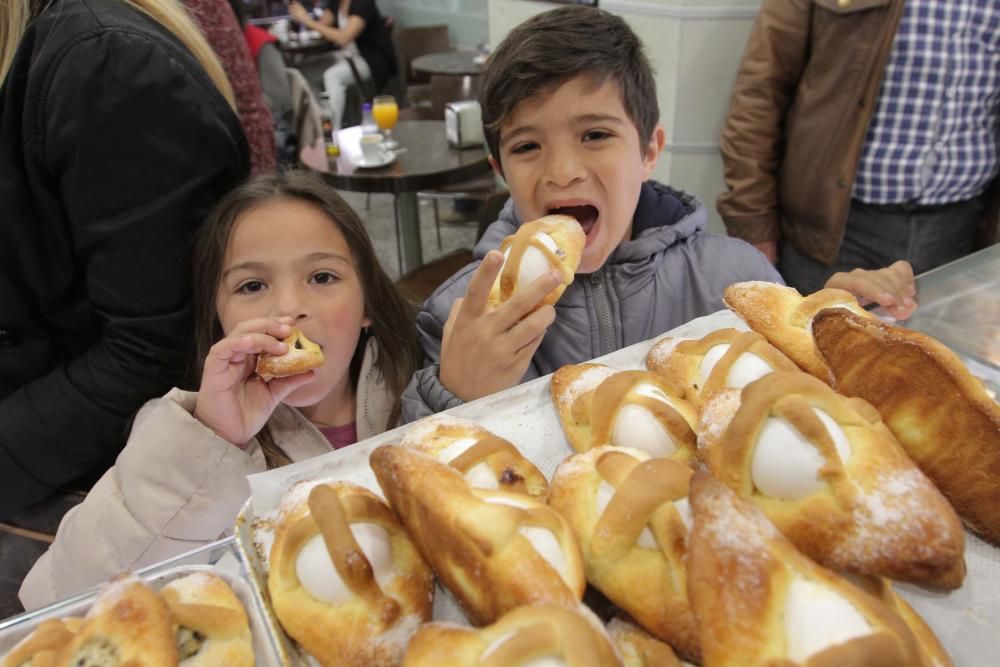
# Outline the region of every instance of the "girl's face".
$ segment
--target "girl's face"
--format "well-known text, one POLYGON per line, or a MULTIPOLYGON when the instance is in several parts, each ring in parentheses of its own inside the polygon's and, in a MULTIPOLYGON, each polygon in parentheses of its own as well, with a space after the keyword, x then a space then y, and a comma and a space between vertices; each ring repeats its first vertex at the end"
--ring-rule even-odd
POLYGON ((326 399, 337 401, 350 397, 349 367, 363 327, 371 323, 365 314, 363 291, 347 242, 337 226, 322 210, 310 203, 291 199, 279 199, 253 208, 235 222, 223 263, 223 270, 216 301, 219 320, 226 335, 240 322, 257 317, 283 318, 303 331, 308 338, 322 346, 325 360, 312 381, 297 389, 283 402, 296 407, 314 406, 326 399))

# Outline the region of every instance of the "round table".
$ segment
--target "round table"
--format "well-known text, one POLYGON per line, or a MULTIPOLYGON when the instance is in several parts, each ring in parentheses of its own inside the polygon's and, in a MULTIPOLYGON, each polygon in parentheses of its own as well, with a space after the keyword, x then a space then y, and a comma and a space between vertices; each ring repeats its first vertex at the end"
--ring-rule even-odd
POLYGON ((434 75, 470 76, 481 74, 482 64, 475 61, 479 54, 474 51, 465 51, 456 50, 423 55, 412 60, 411 67, 415 70, 434 75))
POLYGON ((404 273, 423 265, 417 192, 459 183, 487 173, 490 169, 487 149, 478 146, 459 150, 451 146, 447 141, 444 121, 412 120, 400 120, 393 130, 393 136, 404 150, 398 153, 393 162, 381 168, 367 169, 357 167, 361 155, 359 142, 362 132, 360 125, 340 130, 337 135, 341 156, 329 158, 330 171, 322 175, 334 187, 341 190, 395 194, 395 199, 402 266, 404 273))

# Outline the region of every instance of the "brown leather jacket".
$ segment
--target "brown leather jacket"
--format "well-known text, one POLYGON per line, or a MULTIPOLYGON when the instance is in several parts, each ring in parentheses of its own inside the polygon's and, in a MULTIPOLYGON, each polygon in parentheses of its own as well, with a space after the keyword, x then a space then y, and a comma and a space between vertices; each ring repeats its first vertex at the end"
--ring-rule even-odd
MULTIPOLYGON (((727 190, 716 203, 730 235, 755 243, 779 239, 793 243, 798 250, 826 263, 833 263, 842 241, 854 178, 904 0, 763 0, 738 72, 720 142, 727 190)), ((981 226, 985 239, 995 235, 998 189, 994 181, 987 220, 981 226)))

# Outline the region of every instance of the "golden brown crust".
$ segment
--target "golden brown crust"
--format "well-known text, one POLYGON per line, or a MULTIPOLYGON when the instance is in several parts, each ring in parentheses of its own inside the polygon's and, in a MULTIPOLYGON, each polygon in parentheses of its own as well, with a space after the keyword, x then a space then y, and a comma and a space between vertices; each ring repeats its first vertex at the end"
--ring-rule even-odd
POLYGON ((413 637, 402 667, 504 667, 523 664, 542 657, 564 660, 567 667, 612 667, 621 664, 608 636, 595 618, 582 606, 578 609, 555 606, 527 606, 514 609, 490 626, 477 629, 441 623, 428 623, 413 637))
POLYGON ((688 592, 700 632, 704 664, 722 667, 752 665, 795 665, 789 658, 785 608, 793 581, 803 581, 831 592, 849 604, 867 623, 871 631, 812 654, 803 662, 808 667, 861 667, 889 665, 927 666, 907 625, 878 599, 800 554, 752 503, 741 499, 708 473, 700 472, 693 477, 690 496, 695 523, 689 543, 688 592))
MULTIPOLYGON (((700 339, 684 340, 664 338, 656 342, 647 354, 646 363, 648 368, 669 383, 680 388, 678 395, 691 403, 698 409, 709 399, 722 390, 733 387, 736 379, 730 372, 744 354, 752 354, 769 365, 774 370, 797 370, 796 365, 762 336, 754 332, 743 332, 730 328, 717 330, 700 339), (712 367, 706 378, 701 377, 706 354, 718 345, 728 345, 726 351, 712 367)), ((743 383, 735 387, 742 390, 743 383)))
POLYGON ((513 444, 471 421, 451 417, 435 416, 414 424, 400 443, 428 454, 458 470, 475 487, 493 489, 525 494, 537 498, 544 497, 547 486, 547 481, 541 471, 523 455, 513 444), (488 470, 495 484, 485 485, 472 482, 469 474, 473 469, 477 471, 488 470), (470 443, 467 449, 455 456, 450 448, 463 443, 470 443))
POLYGON ((1000 405, 988 396, 981 382, 972 376, 955 354, 929 336, 836 310, 819 313, 814 324, 814 334, 818 348, 831 369, 836 389, 844 394, 863 398, 875 407, 908 454, 939 488, 970 527, 995 545, 1000 545, 1000 513, 997 509, 1000 484, 1000 405))
POLYGON ((550 391, 568 441, 577 452, 609 444, 634 447, 659 456, 666 456, 686 464, 694 458, 697 444, 694 430, 697 420, 696 408, 680 398, 677 388, 652 372, 638 370, 620 371, 598 364, 586 363, 561 367, 552 377, 550 391), (634 406, 643 410, 639 413, 633 412, 624 423, 618 424, 624 406, 634 406), (647 419, 654 423, 655 432, 636 423, 637 419, 647 419), (652 433, 663 433, 670 443, 659 441, 652 433), (639 442, 636 433, 651 439, 639 442))
POLYGON ((931 482, 914 466, 872 408, 863 401, 841 397, 823 383, 801 372, 774 372, 747 386, 733 416, 717 439, 709 434, 720 431, 703 426, 703 456, 716 476, 741 497, 750 498, 800 550, 821 563, 837 569, 883 576, 941 588, 957 588, 964 577, 964 533, 955 513, 931 482), (788 424, 811 444, 823 461, 818 473, 820 488, 796 499, 765 494, 754 481, 754 451, 762 445, 761 430, 771 421, 788 424), (850 456, 846 463, 841 459, 830 431, 814 410, 821 410, 839 426, 849 444, 850 456))
POLYGON ((431 616, 432 576, 392 511, 380 498, 366 489, 346 482, 313 485, 307 496, 302 490, 293 489, 283 506, 271 553, 268 588, 275 613, 287 633, 323 665, 397 665, 409 634, 431 616), (336 571, 329 574, 341 578, 353 595, 346 603, 334 605, 313 597, 299 581, 296 561, 302 548, 317 535, 321 535, 336 571), (352 523, 376 524, 388 533, 394 575, 382 586, 377 582, 371 565, 356 541, 350 527, 352 523))
POLYGON ((511 609, 526 604, 553 604, 573 607, 582 597, 585 585, 582 559, 577 541, 565 519, 552 509, 529 496, 471 488, 456 470, 410 448, 388 445, 377 448, 370 457, 370 464, 385 494, 420 551, 443 583, 455 596, 475 624, 491 623, 511 609), (543 529, 554 538, 564 563, 561 574, 536 550, 524 530, 543 529))
POLYGON ((23 667, 26 663, 32 667, 55 667, 58 652, 62 649, 71 641, 75 631, 61 619, 51 619, 40 622, 37 628, 14 646, 0 661, 0 667, 23 667))
POLYGON ((93 665, 103 664, 94 657, 114 655, 118 661, 112 664, 157 667, 177 664, 178 658, 173 627, 167 606, 160 596, 134 577, 126 576, 111 581, 104 587, 71 640, 60 652, 57 664, 66 665, 75 664, 85 657, 92 660, 84 664, 93 665))
POLYGON ((556 303, 568 285, 572 283, 586 243, 586 236, 579 224, 573 217, 562 215, 548 215, 520 226, 516 233, 505 238, 500 245, 501 252, 509 252, 504 265, 490 291, 489 302, 491 308, 496 308, 511 298, 519 288, 523 289, 525 285, 517 285, 521 261, 527 248, 535 248, 547 258, 552 268, 561 272, 563 278, 562 283, 546 296, 539 305, 556 303), (539 233, 549 234, 558 248, 553 251, 534 236, 539 233))
POLYGON ((195 654, 181 661, 185 667, 252 667, 254 663, 253 645, 246 611, 238 598, 226 582, 218 576, 203 571, 170 581, 160 592, 169 609, 173 623, 179 628, 187 628, 200 634, 205 638, 195 654))
POLYGON ((310 340, 297 328, 293 328, 291 334, 282 341, 287 344, 289 349, 286 354, 278 356, 263 353, 258 356, 256 368, 256 372, 265 382, 272 379, 300 374, 319 367, 324 363, 324 357, 320 346, 310 340))
POLYGON ((623 667, 682 667, 682 663, 676 656, 670 646, 646 633, 642 628, 617 616, 607 626, 608 633, 623 659, 623 667))
POLYGON ((669 643, 688 658, 698 660, 699 648, 694 619, 687 601, 685 558, 687 530, 678 502, 685 500, 692 471, 688 466, 666 458, 651 458, 641 451, 610 447, 600 447, 570 457, 556 470, 549 488, 549 503, 565 516, 579 539, 584 557, 588 581, 653 634, 669 643), (610 499, 602 510, 601 499, 610 495, 610 499))
POLYGON ((861 317, 874 318, 862 308, 852 294, 844 290, 828 288, 820 290, 806 297, 793 288, 765 282, 745 282, 731 285, 724 291, 724 303, 755 331, 763 335, 773 345, 784 353, 802 369, 825 382, 829 382, 829 371, 816 350, 811 333, 813 317, 822 309, 834 307, 850 310, 861 317))

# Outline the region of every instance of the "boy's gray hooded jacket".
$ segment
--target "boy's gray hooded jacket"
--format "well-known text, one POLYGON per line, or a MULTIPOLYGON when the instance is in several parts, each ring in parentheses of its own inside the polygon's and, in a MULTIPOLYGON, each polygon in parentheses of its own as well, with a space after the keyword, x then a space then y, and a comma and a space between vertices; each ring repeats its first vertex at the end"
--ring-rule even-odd
MULTIPOLYGON (((522 381, 548 374, 567 364, 580 363, 654 337, 694 319, 723 308, 722 291, 732 283, 751 280, 782 282, 780 275, 761 253, 743 241, 704 232, 707 218, 704 206, 696 198, 651 181, 644 184, 633 220, 633 239, 621 242, 601 268, 590 274, 578 274, 555 306, 556 317, 535 354, 522 381)), ((424 350, 433 364, 417 372, 401 398, 404 419, 408 422, 463 403, 440 383, 438 373, 443 329, 454 301, 465 295, 470 279, 482 258, 523 223, 510 200, 474 249, 476 260, 455 274, 432 294, 417 317, 417 326, 424 350)))

